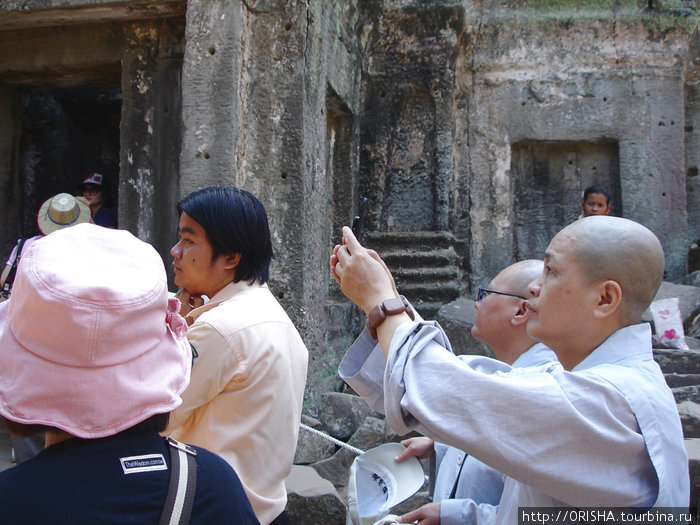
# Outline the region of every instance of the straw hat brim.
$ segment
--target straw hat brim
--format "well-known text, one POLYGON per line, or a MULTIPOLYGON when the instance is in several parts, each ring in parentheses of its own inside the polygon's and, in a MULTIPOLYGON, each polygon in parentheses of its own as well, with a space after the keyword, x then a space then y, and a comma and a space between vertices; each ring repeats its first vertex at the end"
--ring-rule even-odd
POLYGON ((67 194, 58 194, 46 200, 42 205, 37 215, 37 223, 41 232, 45 235, 69 226, 90 222, 91 218, 90 210, 88 206, 71 195, 67 194), (72 209, 67 211, 60 211, 51 208, 52 201, 63 196, 65 198, 69 197, 74 201, 76 206, 72 209))

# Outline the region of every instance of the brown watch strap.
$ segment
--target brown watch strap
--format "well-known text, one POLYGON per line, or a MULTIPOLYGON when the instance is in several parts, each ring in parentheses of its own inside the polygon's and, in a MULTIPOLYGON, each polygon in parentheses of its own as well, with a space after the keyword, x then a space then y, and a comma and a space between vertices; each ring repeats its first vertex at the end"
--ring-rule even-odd
POLYGON ((394 298, 388 299, 377 305, 368 313, 368 317, 366 325, 368 332, 373 339, 377 340, 377 327, 384 322, 388 315, 396 315, 405 311, 413 321, 415 315, 409 302, 402 294, 399 298, 394 298))

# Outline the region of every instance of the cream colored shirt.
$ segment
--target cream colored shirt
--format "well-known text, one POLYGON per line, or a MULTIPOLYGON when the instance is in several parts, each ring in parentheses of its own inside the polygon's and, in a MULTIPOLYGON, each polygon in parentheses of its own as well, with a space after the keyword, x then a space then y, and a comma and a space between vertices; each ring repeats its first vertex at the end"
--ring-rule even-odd
POLYGON ((308 363, 308 351, 299 334, 286 313, 265 285, 238 282, 229 284, 204 305, 188 313, 189 328, 188 339, 198 355, 194 360, 190 384, 182 396, 183 404, 172 414, 169 432, 175 439, 206 448, 220 455, 230 463, 238 474, 261 525, 267 525, 285 509, 287 499, 284 481, 290 472, 297 442, 308 363))

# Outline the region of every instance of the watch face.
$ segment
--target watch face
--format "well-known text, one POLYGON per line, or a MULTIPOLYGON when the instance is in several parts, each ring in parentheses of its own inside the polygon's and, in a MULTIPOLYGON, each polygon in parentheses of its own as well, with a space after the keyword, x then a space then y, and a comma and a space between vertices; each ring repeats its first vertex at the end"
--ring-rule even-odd
POLYGON ((405 311, 406 307, 401 299, 397 298, 394 298, 383 301, 382 303, 384 311, 389 315, 393 315, 398 314, 405 311))

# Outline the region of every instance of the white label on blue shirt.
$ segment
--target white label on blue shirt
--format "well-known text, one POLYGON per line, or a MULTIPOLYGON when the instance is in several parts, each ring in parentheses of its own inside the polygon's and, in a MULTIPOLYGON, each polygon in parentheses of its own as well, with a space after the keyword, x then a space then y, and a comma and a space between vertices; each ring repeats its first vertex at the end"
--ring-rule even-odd
POLYGON ((120 458, 120 462, 122 466, 124 474, 129 474, 167 470, 168 468, 163 455, 161 454, 147 454, 149 455, 133 456, 120 458))

